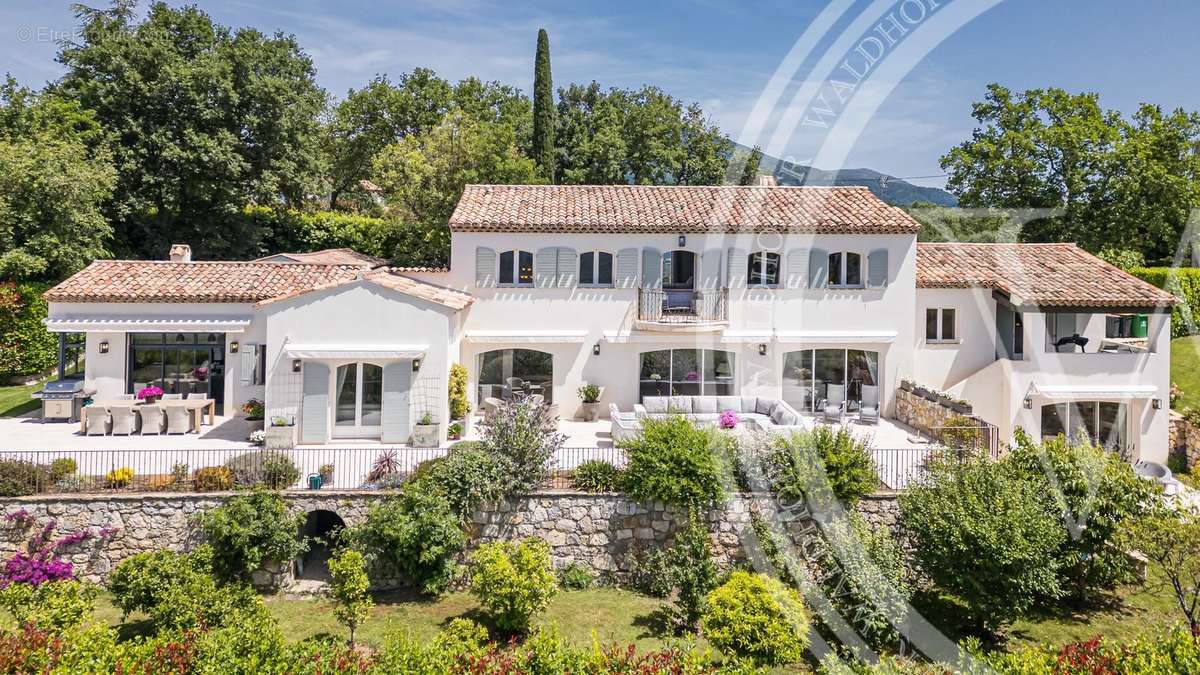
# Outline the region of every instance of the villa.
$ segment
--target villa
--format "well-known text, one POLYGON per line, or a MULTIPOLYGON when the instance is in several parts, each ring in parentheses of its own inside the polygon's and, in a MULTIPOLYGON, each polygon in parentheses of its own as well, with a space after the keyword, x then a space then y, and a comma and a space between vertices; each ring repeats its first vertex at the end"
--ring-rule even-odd
POLYGON ((1069 244, 918 244, 919 223, 860 187, 702 187, 473 185, 467 187, 449 223, 453 248, 448 269, 401 268, 346 250, 276 255, 252 262, 194 261, 187 245, 175 245, 167 261, 97 261, 47 292, 49 329, 62 334, 64 359, 81 352, 96 399, 112 399, 149 385, 214 400, 218 414, 230 414, 251 398, 265 401, 267 419, 286 420, 297 444, 333 444, 345 439, 406 444, 421 417, 447 422, 447 379, 453 363, 466 365, 474 409, 519 393, 543 396, 565 420, 580 413, 582 384, 602 386, 602 408, 630 412, 650 396, 735 396, 780 399, 814 423, 832 402, 849 416, 874 397, 884 418, 894 415, 902 380, 945 391, 972 404, 975 415, 996 427, 1003 442, 1021 427, 1035 437, 1078 432, 1135 458, 1164 462, 1167 455, 1170 313, 1177 299, 1069 244))

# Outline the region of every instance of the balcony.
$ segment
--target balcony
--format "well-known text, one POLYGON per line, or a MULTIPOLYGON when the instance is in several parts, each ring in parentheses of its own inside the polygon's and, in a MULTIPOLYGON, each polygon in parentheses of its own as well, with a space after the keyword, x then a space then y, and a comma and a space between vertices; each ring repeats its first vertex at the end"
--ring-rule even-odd
POLYGON ((723 329, 728 323, 728 289, 695 290, 691 289, 652 289, 640 288, 638 296, 637 327, 646 330, 689 332, 698 332, 723 329))

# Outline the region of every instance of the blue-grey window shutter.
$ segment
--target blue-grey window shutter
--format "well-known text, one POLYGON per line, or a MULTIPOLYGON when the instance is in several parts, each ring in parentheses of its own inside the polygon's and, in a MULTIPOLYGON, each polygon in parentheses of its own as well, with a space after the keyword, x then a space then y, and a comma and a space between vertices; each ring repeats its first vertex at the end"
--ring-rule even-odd
POLYGON ((824 250, 815 248, 810 250, 809 255, 808 275, 809 287, 814 288, 823 288, 827 286, 828 282, 828 253, 824 250))
POLYGON ((538 250, 535 255, 534 264, 534 285, 539 288, 548 288, 556 286, 557 280, 557 249, 553 247, 546 247, 538 250))
POLYGON ((804 288, 808 283, 809 250, 802 248, 792 249, 787 253, 785 287, 789 289, 797 289, 804 288))
POLYGON ((496 254, 493 249, 485 247, 477 247, 476 252, 476 268, 475 272, 476 280, 477 287, 490 287, 495 285, 496 281, 496 254))
POLYGON ((619 288, 635 288, 638 284, 638 251, 635 247, 619 250, 616 257, 616 272, 614 280, 614 285, 619 288))
POLYGON ((566 247, 559 247, 557 250, 557 287, 574 287, 576 284, 578 260, 575 249, 566 247))
POLYGON ((642 249, 642 286, 645 288, 657 288, 661 287, 662 277, 662 254, 658 249, 646 247, 642 249))
POLYGON ((716 289, 721 287, 721 271, 722 251, 719 249, 708 249, 703 252, 701 256, 701 269, 700 288, 708 290, 716 289))
POLYGON ((868 254, 867 275, 867 286, 870 288, 883 288, 887 286, 889 273, 888 268, 888 251, 885 249, 877 249, 872 251, 868 254))
POLYGON ((404 443, 409 441, 411 425, 410 398, 412 363, 409 359, 384 365, 383 384, 382 419, 381 441, 388 443, 404 443))
POLYGON ((329 401, 330 369, 326 364, 307 361, 303 363, 302 377, 301 429, 300 440, 305 443, 323 443, 328 441, 330 408, 329 401))
POLYGON ((726 279, 727 285, 731 288, 745 286, 747 280, 748 262, 748 253, 744 250, 733 248, 729 248, 727 252, 726 279))

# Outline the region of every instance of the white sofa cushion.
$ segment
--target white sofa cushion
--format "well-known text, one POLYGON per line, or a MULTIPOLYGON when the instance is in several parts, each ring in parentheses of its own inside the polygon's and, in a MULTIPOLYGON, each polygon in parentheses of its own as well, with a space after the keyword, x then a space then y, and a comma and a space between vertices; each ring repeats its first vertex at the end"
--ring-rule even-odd
POLYGON ((741 399, 741 406, 739 412, 748 413, 752 413, 756 412, 755 408, 757 401, 757 397, 747 396, 743 396, 741 399))
POLYGON ((667 414, 669 397, 651 396, 643 398, 643 405, 647 414, 667 414))
POLYGON ((742 412, 742 401, 741 397, 735 396, 717 396, 716 401, 719 412, 723 412, 729 410, 736 412, 742 412))
POLYGON ((668 398, 667 413, 688 415, 693 412, 692 407, 692 397, 688 396, 672 396, 668 398))
POLYGON ((773 407, 777 404, 778 399, 773 399, 762 397, 758 397, 756 401, 754 412, 758 414, 769 416, 772 412, 773 407))
POLYGON ((718 404, 718 398, 714 396, 697 396, 692 398, 692 412, 696 414, 716 414, 720 412, 718 404))

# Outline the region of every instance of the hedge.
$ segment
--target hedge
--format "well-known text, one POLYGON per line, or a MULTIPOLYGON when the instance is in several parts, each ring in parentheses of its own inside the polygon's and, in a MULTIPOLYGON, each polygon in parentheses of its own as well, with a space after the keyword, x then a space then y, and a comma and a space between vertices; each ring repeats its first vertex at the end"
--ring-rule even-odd
POLYGON ((1160 288, 1168 291, 1183 299, 1183 304, 1175 306, 1172 313, 1172 337, 1176 338, 1200 333, 1200 317, 1192 314, 1194 308, 1200 309, 1200 268, 1144 267, 1136 267, 1128 270, 1130 274, 1160 288), (1191 319, 1190 326, 1187 318, 1191 319))
POLYGON ((43 321, 47 316, 48 306, 41 294, 51 285, 43 283, 26 283, 0 282, 0 379, 43 372, 57 364, 57 338, 45 328, 43 321))
POLYGON ((427 225, 406 223, 393 219, 378 218, 328 211, 311 213, 260 206, 249 206, 241 214, 260 238, 259 255, 267 255, 283 252, 304 252, 330 248, 350 248, 362 253, 383 258, 403 266, 446 266, 449 258, 449 230, 445 224, 427 225))

